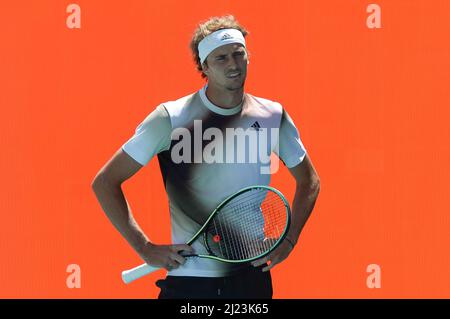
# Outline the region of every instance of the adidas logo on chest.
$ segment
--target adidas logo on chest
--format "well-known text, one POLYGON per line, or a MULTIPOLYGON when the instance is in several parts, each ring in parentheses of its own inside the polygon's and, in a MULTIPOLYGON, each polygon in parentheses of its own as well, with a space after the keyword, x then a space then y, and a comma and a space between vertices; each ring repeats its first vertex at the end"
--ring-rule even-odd
POLYGON ((258 131, 262 128, 261 127, 259 123, 257 122, 259 121, 255 121, 250 127, 258 131))

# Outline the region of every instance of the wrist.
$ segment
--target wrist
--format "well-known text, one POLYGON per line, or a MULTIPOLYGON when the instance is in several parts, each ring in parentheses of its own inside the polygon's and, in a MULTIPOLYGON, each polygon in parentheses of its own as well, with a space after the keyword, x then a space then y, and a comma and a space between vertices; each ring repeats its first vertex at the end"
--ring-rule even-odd
POLYGON ((297 243, 293 241, 288 237, 286 235, 285 239, 292 247, 293 248, 294 248, 296 244, 297 243))
POLYGON ((150 241, 146 240, 143 242, 139 243, 135 249, 138 253, 140 255, 145 254, 148 249, 154 245, 150 241))

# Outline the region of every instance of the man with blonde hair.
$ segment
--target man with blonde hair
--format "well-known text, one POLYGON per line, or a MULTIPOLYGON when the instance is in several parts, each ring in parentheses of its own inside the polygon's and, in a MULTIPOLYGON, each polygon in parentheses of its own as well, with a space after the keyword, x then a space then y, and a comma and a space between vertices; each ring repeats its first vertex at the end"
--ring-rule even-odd
MULTIPOLYGON (((319 178, 303 145, 293 121, 279 103, 243 92, 249 60, 245 39, 248 33, 232 15, 220 17, 214 17, 199 25, 194 34, 190 45, 197 68, 207 81, 205 86, 194 93, 173 101, 162 103, 139 124, 134 134, 103 167, 94 179, 92 187, 104 211, 117 229, 147 264, 164 268, 168 271, 167 278, 156 283, 161 290, 158 298, 272 298, 272 285, 270 269, 287 258, 296 244, 299 236, 313 208, 319 192, 319 178), (273 152, 283 161, 296 181, 296 190, 292 208, 292 223, 285 241, 267 257, 247 264, 230 264, 203 258, 184 258, 180 251, 202 253, 206 251, 201 241, 193 242, 192 247, 184 244, 198 231, 200 221, 204 220, 223 199, 244 187, 255 185, 269 185, 270 173, 265 166, 267 162, 259 158, 254 161, 239 162, 230 162, 229 150, 219 150, 234 141, 235 136, 228 137, 228 130, 275 131, 268 140, 266 156, 273 152), (121 184, 132 176, 150 161, 157 154, 169 202, 173 245, 161 245, 151 242, 135 221, 121 188, 121 184), (215 143, 217 151, 211 158, 205 158, 205 149, 210 143, 215 143), (203 136, 201 144, 184 140, 191 136, 203 136), (215 137, 205 137, 208 130, 214 129, 215 137), (180 150, 180 143, 189 148, 180 150)), ((254 153, 247 147, 238 147, 234 150, 239 154, 250 155, 254 153)))

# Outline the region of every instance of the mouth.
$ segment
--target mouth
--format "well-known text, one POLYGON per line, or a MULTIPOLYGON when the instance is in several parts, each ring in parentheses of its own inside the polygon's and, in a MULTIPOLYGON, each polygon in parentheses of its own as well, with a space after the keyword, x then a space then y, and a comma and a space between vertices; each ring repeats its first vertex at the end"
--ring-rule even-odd
POLYGON ((227 74, 227 78, 234 79, 234 78, 238 78, 241 74, 241 72, 235 71, 237 72, 232 72, 227 74))

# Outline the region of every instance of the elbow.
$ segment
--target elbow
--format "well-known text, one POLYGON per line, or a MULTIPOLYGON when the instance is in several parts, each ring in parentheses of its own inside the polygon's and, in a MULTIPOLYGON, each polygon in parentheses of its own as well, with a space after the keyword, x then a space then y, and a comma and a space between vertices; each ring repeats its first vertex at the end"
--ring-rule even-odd
POLYGON ((95 193, 97 194, 100 190, 105 188, 108 184, 108 180, 107 179, 104 175, 100 173, 101 174, 97 174, 91 183, 91 187, 94 192, 95 193))
POLYGON ((320 191, 320 180, 319 176, 316 175, 311 184, 312 184, 312 188, 315 192, 316 193, 318 194, 320 191))
POLYGON ((121 188, 122 182, 115 179, 111 178, 111 176, 106 174, 102 172, 99 172, 95 177, 91 183, 91 187, 95 194, 107 190, 114 190, 119 189, 121 188))
POLYGON ((97 193, 97 189, 98 190, 100 186, 99 186, 101 183, 100 178, 101 180, 101 177, 97 175, 93 180, 91 183, 91 189, 95 192, 93 193, 97 193))
POLYGON ((317 198, 318 194, 319 196, 320 188, 320 179, 315 179, 311 181, 308 186, 309 191, 312 196, 317 198))

